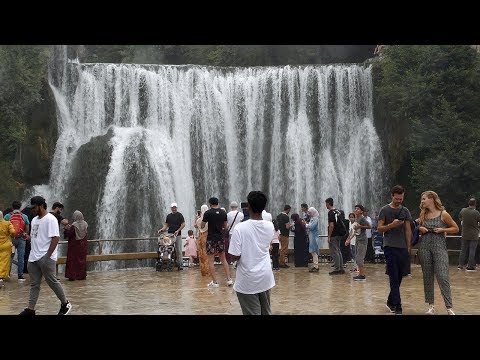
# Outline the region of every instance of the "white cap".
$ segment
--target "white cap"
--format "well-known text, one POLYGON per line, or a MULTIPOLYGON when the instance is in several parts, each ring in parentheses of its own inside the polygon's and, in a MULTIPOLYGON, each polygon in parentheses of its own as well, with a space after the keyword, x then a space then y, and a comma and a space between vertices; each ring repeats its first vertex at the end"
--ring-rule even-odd
POLYGON ((171 207, 177 207, 177 203, 173 202, 171 205, 171 207))
POLYGON ((238 203, 234 201, 233 200, 230 204, 230 207, 238 207, 238 203))

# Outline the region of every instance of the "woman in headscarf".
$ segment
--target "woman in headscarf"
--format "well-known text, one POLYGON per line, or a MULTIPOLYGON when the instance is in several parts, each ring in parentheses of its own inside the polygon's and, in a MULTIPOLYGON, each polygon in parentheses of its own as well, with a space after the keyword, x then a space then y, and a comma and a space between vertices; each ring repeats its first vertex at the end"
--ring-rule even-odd
POLYGON ((4 286, 3 281, 4 279, 9 277, 10 269, 10 265, 12 249, 12 243, 11 239, 16 235, 15 229, 10 221, 4 220, 2 211, 0 211, 0 287, 4 286))
POLYGON ((206 276, 210 275, 208 258, 206 250, 206 243, 208 232, 208 222, 202 230, 201 223, 204 215, 208 208, 208 207, 205 203, 201 208, 200 216, 196 215, 194 227, 198 229, 199 233, 197 239, 197 244, 198 256, 200 265, 200 269, 202 276, 206 276))
POLYGON ((84 280, 86 277, 86 272, 87 242, 87 231, 88 225, 80 211, 76 210, 73 214, 73 218, 74 222, 70 225, 66 225, 64 233, 68 241, 67 259, 66 262, 65 277, 71 281, 76 280, 84 280))
POLYGON ((289 228, 294 232, 294 261, 295 267, 308 267, 309 256, 308 249, 308 240, 309 242, 307 231, 305 225, 303 221, 297 213, 295 213, 290 216, 294 223, 293 227, 289 228))
POLYGON ((306 224, 306 228, 308 232, 309 240, 309 251, 312 256, 313 260, 313 267, 308 271, 313 272, 319 272, 318 258, 319 252, 318 240, 319 236, 318 221, 319 213, 313 206, 308 209, 308 214, 310 217, 310 222, 306 224))

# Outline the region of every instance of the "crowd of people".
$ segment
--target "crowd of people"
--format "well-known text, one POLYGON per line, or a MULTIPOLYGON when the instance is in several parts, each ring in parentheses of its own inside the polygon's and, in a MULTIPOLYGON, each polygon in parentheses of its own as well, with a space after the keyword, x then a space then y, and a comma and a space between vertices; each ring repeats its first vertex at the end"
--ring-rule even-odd
MULTIPOLYGON (((197 250, 202 275, 212 277, 208 287, 215 288, 219 286, 214 266, 214 255, 218 255, 223 265, 228 286, 232 285, 231 271, 228 265, 235 261, 237 270, 234 288, 236 292, 244 314, 270 314, 270 290, 274 285, 273 272, 289 268, 287 263, 289 236, 293 232, 294 254, 294 267, 307 267, 311 273, 319 272, 319 211, 305 203, 301 204, 301 212, 290 214, 292 208, 288 203, 275 219, 265 210, 266 196, 260 192, 251 192, 247 203, 239 211, 237 202, 230 203, 231 211, 227 214, 218 204, 218 198, 211 198, 208 205, 204 205, 196 216, 195 226, 198 230, 197 250), (263 285, 255 288, 252 283, 263 285)), ((454 315, 448 272, 448 254, 446 244, 446 234, 456 234, 460 229, 443 206, 437 194, 432 191, 423 192, 420 201, 420 218, 413 220, 409 210, 403 205, 405 189, 397 184, 391 190, 391 202, 381 208, 372 221, 363 204, 357 204, 346 220, 343 210, 337 209, 332 198, 325 199, 328 221, 327 239, 334 268, 328 274, 333 276, 346 274, 346 262, 352 260, 353 281, 367 281, 365 262, 374 262, 374 234, 381 234, 383 241, 382 247, 391 289, 385 303, 388 310, 398 315, 403 313, 400 291, 402 279, 410 274, 410 254, 412 246, 412 228, 417 227, 421 235, 418 252, 422 267, 424 285, 425 301, 428 305, 427 314, 436 314, 433 291, 435 277, 437 278, 448 315, 454 315)), ((466 267, 466 271, 475 271, 476 260, 475 255, 479 234, 480 214, 476 209, 475 199, 470 199, 468 208, 462 210, 459 217, 462 222, 462 246, 459 269, 466 267)), ((175 230, 180 224, 172 224, 175 230)))
POLYGON ((47 212, 47 204, 44 198, 40 196, 35 196, 30 199, 30 204, 20 211, 21 203, 17 201, 13 201, 11 210, 6 208, 5 212, 0 211, 0 286, 5 287, 5 280, 11 280, 10 274, 15 255, 17 255, 17 280, 21 282, 25 281, 24 273, 28 273, 30 282, 30 295, 27 307, 19 315, 36 315, 36 304, 39 296, 42 277, 60 301, 60 309, 57 315, 66 315, 71 311, 72 306, 65 294, 56 272, 58 243, 60 239, 60 229, 62 225, 64 232, 64 238, 68 241, 67 258, 65 269, 65 276, 69 281, 80 280, 85 280, 87 275, 86 268, 88 223, 84 219, 83 214, 77 210, 73 212, 73 223, 61 215, 64 208, 63 204, 56 202, 52 205, 51 211, 47 212))
MULTIPOLYGON (((243 314, 271 314, 271 290, 275 285, 274 271, 290 268, 287 263, 289 236, 293 233, 294 267, 306 267, 310 273, 319 273, 319 210, 302 203, 300 213, 290 213, 292 208, 288 203, 274 219, 265 209, 268 199, 262 191, 251 191, 240 209, 236 201, 231 202, 229 213, 220 207, 218 198, 212 197, 196 212, 194 226, 198 234, 189 228, 184 248, 191 267, 198 257, 201 275, 211 277, 208 288, 217 288, 221 285, 214 265, 217 255, 223 266, 226 286, 232 286, 237 295, 243 314), (235 282, 231 276, 235 271, 235 282)), ((425 301, 428 305, 427 314, 437 314, 434 299, 434 278, 436 276, 448 315, 454 315, 449 274, 449 261, 445 234, 456 234, 460 229, 442 204, 438 194, 432 191, 422 193, 420 201, 420 217, 414 220, 409 210, 403 205, 405 189, 397 184, 391 190, 391 199, 372 220, 362 204, 356 204, 346 220, 344 211, 335 207, 333 197, 325 200, 328 221, 327 240, 333 262, 331 276, 345 275, 346 261, 352 259, 353 281, 367 281, 367 276, 364 264, 373 250, 372 232, 383 234, 383 250, 390 287, 390 291, 385 303, 389 311, 396 314, 403 314, 400 288, 403 278, 410 273, 410 251, 412 247, 412 230, 415 226, 421 237, 418 246, 418 253, 422 267, 425 301)), ((18 281, 25 281, 23 274, 28 272, 30 279, 30 299, 22 315, 34 315, 42 276, 61 302, 59 314, 68 314, 72 308, 56 275, 57 248, 61 225, 68 243, 65 277, 71 280, 83 280, 87 277, 86 266, 88 225, 80 211, 73 212, 73 223, 62 217, 63 204, 56 202, 48 213, 45 199, 39 195, 30 199, 30 205, 20 211, 21 203, 14 200, 12 208, 0 213, 0 286, 10 276, 12 259, 17 252, 18 281)), ((480 214, 476 209, 476 200, 472 198, 458 216, 462 226, 461 252, 458 266, 460 270, 475 271, 478 260, 476 256, 479 234, 480 214)), ((158 233, 168 232, 175 241, 177 270, 183 270, 182 238, 181 232, 185 227, 185 220, 175 203, 171 203, 171 210, 158 233)))

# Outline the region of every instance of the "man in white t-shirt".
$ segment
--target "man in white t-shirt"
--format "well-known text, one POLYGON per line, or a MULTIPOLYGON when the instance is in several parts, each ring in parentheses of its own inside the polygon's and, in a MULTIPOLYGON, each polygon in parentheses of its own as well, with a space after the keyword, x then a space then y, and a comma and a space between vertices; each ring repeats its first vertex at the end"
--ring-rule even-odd
POLYGON ((56 273, 57 247, 59 240, 59 225, 56 217, 47 211, 47 205, 45 199, 40 196, 34 196, 30 201, 34 212, 37 216, 31 220, 31 251, 28 260, 27 268, 30 279, 30 295, 28 307, 21 312, 20 315, 35 315, 35 308, 39 295, 42 276, 61 302, 61 306, 58 315, 67 315, 70 311, 72 306, 66 297, 61 283, 57 280, 56 273))
POLYGON ((270 298, 271 290, 275 285, 275 282, 271 266, 269 250, 271 240, 275 232, 273 222, 262 219, 262 213, 267 202, 267 198, 265 194, 260 191, 251 191, 247 197, 250 220, 240 223, 234 228, 230 244, 229 252, 237 262, 236 280, 233 289, 236 291, 238 299, 244 315, 272 315, 270 298))
POLYGON ((273 222, 273 219, 271 213, 270 213, 265 210, 263 210, 262 213, 262 219, 265 220, 272 222, 273 222))
POLYGON ((228 252, 229 244, 233 231, 234 227, 244 219, 244 215, 243 212, 238 210, 238 202, 232 201, 230 205, 231 211, 227 213, 227 222, 228 236, 225 240, 225 251, 226 259, 229 264, 233 263, 231 256, 228 252))

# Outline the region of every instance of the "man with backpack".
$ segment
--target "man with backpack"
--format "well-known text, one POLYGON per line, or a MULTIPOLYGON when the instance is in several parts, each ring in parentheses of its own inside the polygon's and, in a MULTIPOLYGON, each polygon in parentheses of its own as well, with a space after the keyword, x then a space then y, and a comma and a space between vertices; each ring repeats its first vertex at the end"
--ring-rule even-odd
MULTIPOLYGON (((18 277, 18 281, 22 282, 26 280, 23 276, 24 270, 24 259, 27 235, 29 231, 30 222, 27 216, 20 211, 21 203, 18 201, 13 201, 12 206, 13 211, 9 213, 4 216, 4 220, 11 222, 14 228, 16 233, 15 237, 12 242, 13 245, 16 250, 11 252, 12 261, 16 251, 17 253, 17 257, 18 259, 17 264, 18 272, 17 270, 18 277)), ((11 264, 10 269, 11 271, 11 264)))
POLYGON ((336 209, 333 205, 334 203, 332 198, 327 198, 325 201, 326 208, 328 209, 328 242, 330 250, 334 263, 334 270, 328 273, 331 275, 336 275, 345 274, 343 267, 343 260, 340 243, 345 237, 348 231, 345 225, 345 215, 343 211, 336 209))

